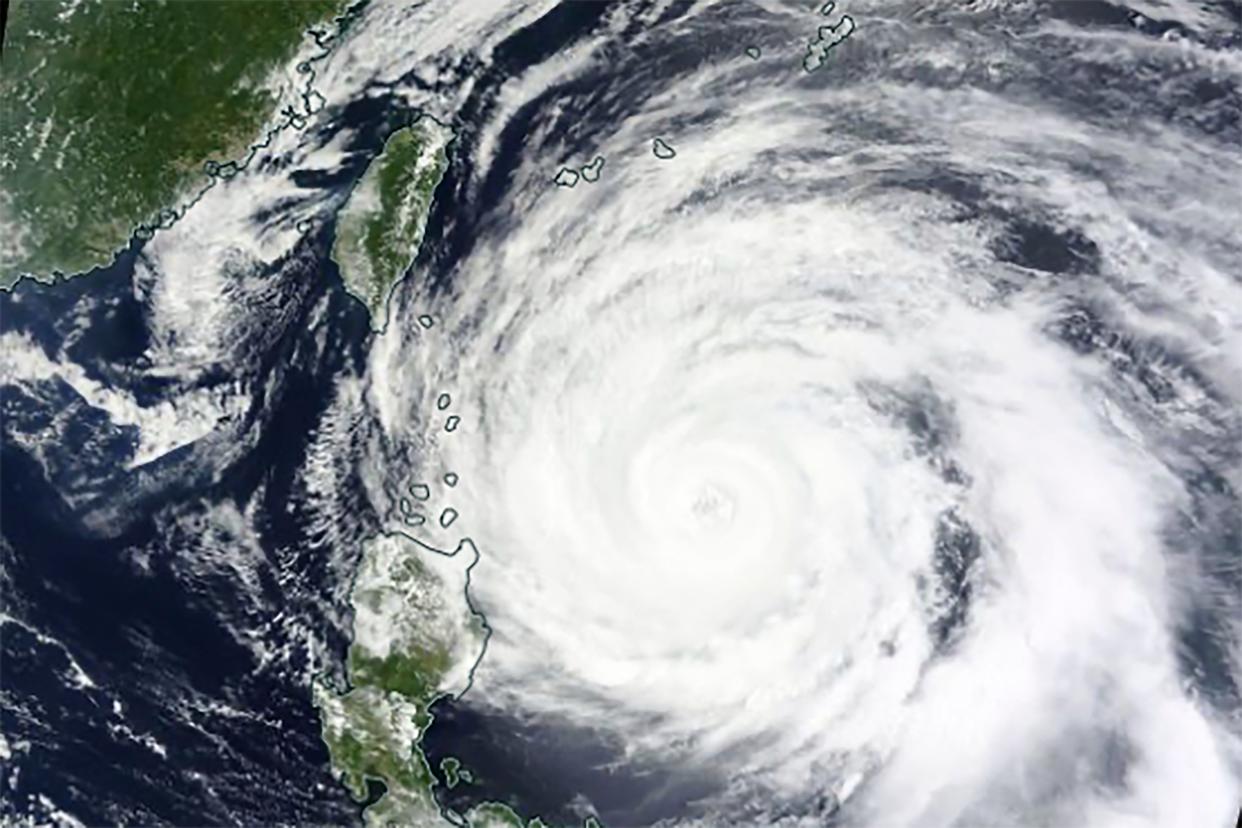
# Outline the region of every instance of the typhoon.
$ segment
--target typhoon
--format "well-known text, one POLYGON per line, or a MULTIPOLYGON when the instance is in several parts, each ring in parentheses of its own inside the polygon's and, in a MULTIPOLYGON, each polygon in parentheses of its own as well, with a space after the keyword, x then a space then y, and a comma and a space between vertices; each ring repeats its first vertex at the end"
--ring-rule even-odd
MULTIPOLYGON (((423 532, 446 546, 467 535, 480 551, 471 594, 493 630, 470 689, 440 715, 460 743, 442 746, 484 769, 510 797, 556 815, 600 815, 606 825, 1201 826, 1231 824, 1242 796, 1242 556, 1238 499, 1242 454, 1242 164, 1236 33, 1191 37, 1189 26, 1229 28, 1228 9, 1183 7, 1181 23, 1094 3, 875 3, 849 6, 858 29, 813 69, 788 44, 813 40, 822 19, 796 4, 715 4, 612 15, 610 27, 505 84, 473 145, 478 179, 457 198, 489 198, 460 253, 438 277, 410 287, 397 319, 430 307, 437 329, 406 325, 372 350, 372 397, 387 445, 425 479, 452 472, 455 523, 423 532), (449 392, 461 427, 446 433, 436 401, 449 392), (599 156, 594 176, 551 178, 599 156)), ((380 501, 395 488, 386 455, 372 484, 380 501)))
MULTIPOLYGON (((1242 6, 1226 0, 718 0, 376 2, 333 6, 333 15, 246 82, 280 104, 271 124, 107 265, 108 240, 58 221, 0 241, 37 262, 73 233, 100 270, 49 286, 27 280, 0 296, 3 404, 0 822, 16 824, 356 824, 447 828, 1228 828, 1242 800, 1242 6)), ((46 161, 0 200, 0 224, 13 227, 40 199, 82 194, 64 214, 116 235, 131 225, 58 168, 50 190, 46 161)), ((37 124, 20 133, 53 160, 88 138, 113 152, 104 118, 82 133, 37 124)), ((248 109, 221 141, 263 119, 248 109)), ((102 177, 124 195, 131 177, 102 177)))

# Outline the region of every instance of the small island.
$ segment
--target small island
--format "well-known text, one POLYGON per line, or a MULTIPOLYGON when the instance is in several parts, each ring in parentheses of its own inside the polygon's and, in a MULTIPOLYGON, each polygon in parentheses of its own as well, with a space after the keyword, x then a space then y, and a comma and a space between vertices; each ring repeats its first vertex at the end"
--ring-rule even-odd
MULTIPOLYGON (((803 68, 808 72, 814 71, 824 65, 833 49, 850 37, 856 29, 855 21, 849 15, 843 15, 837 24, 818 27, 816 37, 808 43, 807 52, 803 61, 803 68)), ((821 11, 825 16, 832 11, 834 4, 828 2, 821 11)))

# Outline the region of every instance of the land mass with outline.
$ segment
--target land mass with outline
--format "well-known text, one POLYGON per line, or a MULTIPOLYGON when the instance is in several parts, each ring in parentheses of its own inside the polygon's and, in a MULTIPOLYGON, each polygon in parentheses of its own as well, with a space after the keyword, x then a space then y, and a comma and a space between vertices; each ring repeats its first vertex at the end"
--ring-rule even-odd
POLYGON ((435 192, 448 166, 447 148, 453 137, 449 129, 424 114, 411 124, 396 131, 388 137, 381 152, 369 165, 338 214, 332 257, 338 264, 346 290, 369 309, 373 330, 382 331, 387 325, 388 301, 393 289, 414 261, 422 241, 435 192))

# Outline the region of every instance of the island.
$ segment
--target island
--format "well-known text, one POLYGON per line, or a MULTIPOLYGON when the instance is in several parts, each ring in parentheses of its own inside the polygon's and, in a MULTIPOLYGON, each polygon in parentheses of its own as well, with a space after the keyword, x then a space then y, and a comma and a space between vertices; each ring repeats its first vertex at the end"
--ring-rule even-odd
MULTIPOLYGON (((847 15, 843 15, 835 25, 830 24, 818 27, 815 38, 808 43, 807 52, 803 61, 804 71, 811 72, 817 70, 826 62, 832 50, 851 36, 856 30, 855 20, 847 15)), ((820 12, 825 15, 830 14, 836 4, 826 3, 820 12)))
POLYGON ((359 180, 339 214, 332 258, 338 265, 346 290, 362 302, 370 312, 372 328, 381 333, 387 326, 388 301, 393 289, 413 263, 422 241, 435 192, 448 166, 447 148, 453 137, 452 131, 425 114, 412 124, 393 133, 359 180))
MULTIPOLYGON (((433 721, 430 710, 436 700, 445 696, 459 697, 470 689, 475 668, 484 655, 490 630, 484 617, 475 610, 469 598, 470 574, 480 555, 468 538, 449 554, 402 533, 385 533, 366 540, 349 598, 354 614, 351 644, 345 660, 347 688, 336 688, 324 676, 316 680, 311 691, 321 719, 321 731, 335 773, 359 804, 374 798, 372 782, 383 786, 382 794, 363 810, 363 824, 372 828, 551 828, 537 816, 524 817, 502 802, 482 802, 463 814, 441 810, 434 793, 438 784, 450 789, 475 778, 457 759, 445 759, 440 766, 444 781, 438 781, 422 748, 422 738, 433 721)), ((573 828, 602 828, 596 819, 589 817, 573 828)))
POLYGON ((353 640, 346 659, 348 691, 339 692, 322 679, 314 685, 314 701, 321 714, 322 732, 335 771, 357 801, 366 801, 368 780, 382 783, 385 793, 363 813, 367 826, 411 826, 450 825, 442 816, 432 793, 436 780, 419 743, 431 720, 429 709, 433 701, 446 694, 457 695, 468 689, 474 667, 481 655, 487 638, 487 625, 469 604, 467 593, 469 574, 479 555, 467 540, 450 555, 401 534, 384 534, 366 541, 350 596, 354 613, 353 640))
POLYGON ((675 149, 669 145, 661 138, 658 137, 653 140, 653 154, 658 158, 662 160, 673 159, 676 155, 675 149))
POLYGON ((589 183, 593 183, 599 180, 605 161, 604 156, 596 156, 592 161, 584 165, 579 169, 583 180, 589 183))

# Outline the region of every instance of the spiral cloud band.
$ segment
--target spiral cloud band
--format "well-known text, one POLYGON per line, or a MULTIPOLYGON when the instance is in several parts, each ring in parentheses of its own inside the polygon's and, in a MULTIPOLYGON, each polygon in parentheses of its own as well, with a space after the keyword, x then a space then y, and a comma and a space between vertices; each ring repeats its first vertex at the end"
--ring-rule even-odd
POLYGON ((481 552, 471 592, 494 632, 463 704, 520 722, 597 734, 616 768, 657 768, 609 808, 607 791, 581 789, 577 807, 617 825, 1225 825, 1242 797, 1242 730, 1238 508, 1242 341, 1242 242, 1236 233, 1242 161, 1217 133, 1165 115, 1201 72, 1238 73, 1237 57, 1128 30, 1091 36, 1015 4, 958 13, 948 4, 852 6, 859 30, 811 74, 795 53, 777 71, 722 39, 722 15, 764 44, 764 61, 794 36, 814 36, 814 14, 707 6, 635 35, 621 23, 508 84, 497 96, 492 130, 466 141, 478 181, 504 181, 499 205, 472 223, 470 249, 441 281, 409 285, 395 314, 436 318, 376 340, 372 399, 395 443, 409 442, 424 478, 454 473, 452 526, 425 530, 445 547, 468 535, 481 552), (1159 104, 1136 77, 1090 83, 1109 59, 1172 73, 1159 104), (606 158, 596 180, 554 185, 558 166, 606 158), (517 157, 504 149, 506 123, 521 114, 526 144, 517 157), (580 119, 572 147, 546 142, 550 124, 580 119), (446 433, 437 399, 448 392, 461 427, 446 433))

